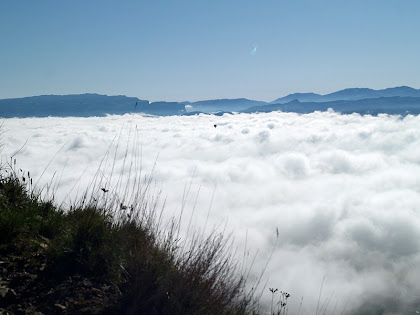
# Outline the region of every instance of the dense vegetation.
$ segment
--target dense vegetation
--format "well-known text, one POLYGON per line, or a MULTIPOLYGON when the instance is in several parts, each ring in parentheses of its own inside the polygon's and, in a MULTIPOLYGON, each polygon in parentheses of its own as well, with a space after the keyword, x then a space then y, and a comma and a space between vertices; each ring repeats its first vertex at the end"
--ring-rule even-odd
POLYGON ((33 189, 30 173, 2 166, 0 179, 0 313, 57 313, 114 314, 242 314, 258 312, 258 303, 253 293, 245 291, 245 277, 240 275, 227 238, 215 229, 209 236, 195 235, 190 242, 181 244, 179 238, 179 222, 175 219, 164 224, 155 202, 146 201, 144 192, 135 196, 138 202, 129 206, 108 197, 112 193, 103 188, 89 198, 85 195, 68 209, 64 210, 55 204, 53 200, 44 200, 33 189))

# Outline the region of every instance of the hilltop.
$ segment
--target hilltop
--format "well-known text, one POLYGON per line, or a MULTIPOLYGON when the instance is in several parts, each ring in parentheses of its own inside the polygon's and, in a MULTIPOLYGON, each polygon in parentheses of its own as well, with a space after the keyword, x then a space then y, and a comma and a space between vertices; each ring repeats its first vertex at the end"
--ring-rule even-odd
POLYGON ((356 100, 377 98, 390 97, 420 97, 420 90, 405 86, 396 87, 377 90, 366 88, 348 88, 324 95, 317 94, 313 93, 298 93, 290 94, 286 96, 282 97, 270 102, 272 104, 276 104, 280 103, 283 104, 288 103, 294 100, 298 100, 300 102, 325 102, 343 100, 356 100))
POLYGON ((111 96, 95 94, 77 94, 75 95, 46 95, 21 98, 6 99, 0 100, 0 117, 8 118, 13 117, 42 117, 53 116, 64 117, 73 116, 77 117, 104 116, 108 114, 115 114, 119 115, 128 113, 137 112, 156 115, 177 115, 185 112, 185 106, 176 102, 157 102, 151 103, 146 100, 141 100, 137 98, 120 95, 116 96, 111 96))
POLYGON ((135 187, 136 203, 127 206, 112 199, 109 189, 102 188, 92 197, 85 196, 67 210, 59 207, 51 200, 43 200, 33 191, 31 173, 6 167, 0 170, 0 314, 7 314, 233 314, 255 314, 259 302, 254 299, 252 291, 247 293, 245 289, 245 278, 236 272, 236 266, 224 235, 214 231, 208 236, 196 235, 186 249, 180 244, 177 219, 164 226, 159 218, 155 203, 145 199, 146 188, 135 187))

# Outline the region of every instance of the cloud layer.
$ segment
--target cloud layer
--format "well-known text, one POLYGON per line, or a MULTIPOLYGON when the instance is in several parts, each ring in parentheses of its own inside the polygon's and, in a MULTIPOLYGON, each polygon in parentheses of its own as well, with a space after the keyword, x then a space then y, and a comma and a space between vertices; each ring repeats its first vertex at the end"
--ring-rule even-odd
MULTIPOLYGON (((246 245, 251 257, 258 250, 251 280, 257 276, 272 251, 278 227, 279 238, 266 272, 267 286, 290 292, 289 312, 298 311, 302 295, 303 301, 300 313, 314 314, 322 284, 321 304, 328 305, 328 313, 358 308, 365 310, 382 305, 383 309, 413 311, 420 298, 415 292, 420 285, 420 116, 397 117, 384 115, 380 116, 341 115, 331 112, 302 115, 275 112, 267 114, 248 114, 216 116, 206 115, 178 117, 148 117, 134 115, 82 118, 53 118, 5 119, 3 126, 3 162, 15 154, 18 167, 30 171, 36 182, 40 177, 40 186, 54 178, 58 186, 56 199, 73 198, 86 186, 94 175, 108 148, 131 146, 134 141, 141 147, 141 164, 145 171, 151 171, 156 161, 155 177, 166 199, 166 210, 172 213, 180 210, 184 188, 192 182, 186 208, 192 211, 198 193, 194 221, 199 226, 204 226, 210 205, 209 225, 224 222, 232 229, 240 250, 246 245)), ((121 172, 125 151, 117 150, 116 163, 107 161, 106 168, 114 164, 116 173, 121 172)))

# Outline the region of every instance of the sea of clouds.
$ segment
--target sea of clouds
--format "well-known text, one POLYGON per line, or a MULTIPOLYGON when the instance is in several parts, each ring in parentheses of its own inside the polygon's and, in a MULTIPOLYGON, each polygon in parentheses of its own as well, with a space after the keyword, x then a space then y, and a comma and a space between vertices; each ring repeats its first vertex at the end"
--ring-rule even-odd
POLYGON ((185 209, 194 213, 194 224, 199 227, 208 226, 220 223, 233 233, 240 257, 246 244, 247 265, 251 265, 253 255, 257 253, 250 278, 251 283, 257 278, 274 248, 263 282, 267 281, 263 299, 271 302, 270 287, 289 292, 289 313, 314 314, 317 307, 329 314, 352 310, 370 310, 380 308, 390 311, 403 311, 408 314, 420 311, 420 154, 420 116, 378 116, 342 115, 332 112, 305 114, 273 112, 265 114, 210 115, 155 117, 133 115, 81 118, 53 118, 4 119, 2 130, 2 162, 17 160, 16 167, 29 171, 39 187, 55 178, 55 198, 59 201, 74 199, 88 184, 98 169, 101 159, 110 148, 117 151, 114 162, 104 168, 115 166, 115 173, 123 172, 120 162, 127 158, 125 147, 132 148, 134 140, 139 146, 141 165, 144 172, 151 172, 156 162, 154 177, 166 202, 165 211, 171 214, 180 212, 184 190, 191 185, 185 209))

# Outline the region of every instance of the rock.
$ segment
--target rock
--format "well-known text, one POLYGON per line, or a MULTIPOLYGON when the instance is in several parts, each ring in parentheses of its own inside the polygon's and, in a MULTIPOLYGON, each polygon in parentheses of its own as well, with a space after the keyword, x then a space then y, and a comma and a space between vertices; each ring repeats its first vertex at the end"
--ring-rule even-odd
POLYGON ((9 288, 2 286, 0 288, 0 296, 3 298, 5 298, 9 291, 9 288))
POLYGON ((58 303, 57 303, 53 305, 59 309, 64 310, 66 310, 66 307, 65 306, 58 303))
POLYGON ((4 286, 0 286, 0 303, 3 304, 8 304, 13 302, 16 301, 17 294, 16 294, 15 290, 9 288, 4 286))
POLYGON ((41 243, 39 244, 41 248, 46 249, 48 246, 49 245, 45 243, 41 243))

